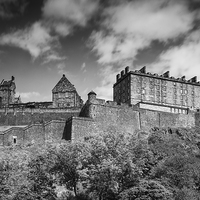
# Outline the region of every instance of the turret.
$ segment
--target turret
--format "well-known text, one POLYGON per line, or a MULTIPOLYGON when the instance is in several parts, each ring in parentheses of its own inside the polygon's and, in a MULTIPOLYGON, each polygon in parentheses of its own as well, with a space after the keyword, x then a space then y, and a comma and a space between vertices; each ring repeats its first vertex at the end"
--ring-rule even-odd
POLYGON ((95 101, 96 99, 96 93, 93 91, 92 91, 88 93, 88 102, 91 103, 95 101))

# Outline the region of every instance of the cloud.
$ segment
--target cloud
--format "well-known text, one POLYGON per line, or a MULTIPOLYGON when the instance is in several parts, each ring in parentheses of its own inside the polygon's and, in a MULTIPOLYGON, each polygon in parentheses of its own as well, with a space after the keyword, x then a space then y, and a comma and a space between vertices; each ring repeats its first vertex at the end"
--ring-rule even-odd
POLYGON ((62 37, 69 35, 70 34, 72 30, 71 26, 68 25, 68 24, 61 22, 60 23, 56 23, 52 24, 52 28, 53 27, 55 32, 61 36, 64 36, 62 37))
POLYGON ((5 19, 6 18, 11 18, 15 16, 23 13, 25 9, 28 4, 26 0, 1 0, 0 3, 0 17, 5 19))
POLYGON ((84 62, 81 67, 81 72, 82 70, 84 74, 87 70, 86 69, 86 63, 84 62))
POLYGON ((52 18, 65 21, 66 22, 71 23, 74 25, 76 25, 85 26, 87 22, 98 8, 98 0, 73 0, 47 0, 43 8, 43 12, 45 17, 52 18))
POLYGON ((64 74, 68 76, 72 76, 72 74, 68 71, 65 63, 59 63, 57 66, 58 73, 59 75, 63 75, 64 74))
POLYGON ((181 45, 172 47, 160 55, 157 61, 151 64, 148 64, 151 68, 153 71, 162 72, 165 70, 169 70, 172 76, 181 76, 185 75, 188 79, 196 75, 200 75, 200 29, 193 32, 186 37, 184 42, 181 45))
POLYGON ((66 59, 68 57, 63 56, 59 56, 56 52, 54 54, 50 54, 45 57, 44 60, 43 64, 46 64, 53 61, 55 62, 56 61, 62 61, 66 59))
MULTIPOLYGON (((43 64, 48 63, 51 61, 60 61, 65 59, 65 57, 59 55, 58 48, 60 45, 59 41, 59 37, 65 37, 72 33, 75 26, 86 26, 87 23, 91 18, 97 9, 98 8, 99 0, 94 1, 92 0, 77 0, 73 1, 69 0, 46 0, 42 9, 43 13, 43 17, 41 20, 22 30, 16 30, 9 33, 5 33, 0 36, 0 45, 6 45, 15 46, 23 49, 29 52, 34 59, 40 57, 44 60, 43 64)), ((11 3, 18 5, 17 3, 26 1, 24 0, 0 0, 0 9, 2 5, 11 3)))
POLYGON ((174 47, 168 50, 159 57, 158 61, 152 64, 149 64, 154 71, 170 69, 175 74, 192 72, 192 70, 196 70, 200 71, 197 67, 200 63, 199 58, 199 46, 200 46, 197 34, 192 33, 195 20, 198 19, 198 11, 189 9, 188 1, 158 0, 149 0, 121 1, 119 0, 114 3, 112 2, 110 6, 104 9, 103 16, 99 30, 95 31, 91 34, 89 42, 93 52, 95 52, 98 58, 98 63, 101 64, 100 75, 102 77, 102 81, 99 87, 95 90, 100 97, 108 99, 112 98, 112 87, 115 82, 115 77, 124 66, 128 65, 132 66, 132 65, 140 51, 151 46, 152 42, 157 41, 163 44, 175 44, 181 38, 186 38, 184 43, 178 47, 174 47))
POLYGON ((12 33, 4 34, 3 33, 0 37, 0 45, 6 45, 15 46, 23 49, 29 52, 34 59, 45 54, 45 53, 49 55, 51 53, 52 49, 58 46, 58 42, 56 37, 51 36, 48 29, 43 26, 40 22, 36 22, 31 26, 29 27, 24 30, 13 31, 12 33))
POLYGON ((22 93, 18 92, 17 91, 16 96, 19 96, 26 101, 28 100, 31 101, 35 101, 33 100, 35 97, 39 97, 40 95, 40 93, 36 92, 26 92, 22 93))
POLYGON ((99 0, 74 0, 76 1, 68 0, 47 0, 44 5, 43 9, 43 16, 45 20, 49 21, 49 26, 58 34, 63 37, 64 37, 72 33, 75 26, 79 26, 83 27, 87 25, 88 22, 95 13, 97 10, 99 6, 99 0))
POLYGON ((117 74, 120 72, 118 71, 124 67, 118 68, 113 68, 113 66, 109 65, 110 66, 105 66, 100 69, 100 74, 99 74, 102 78, 102 80, 100 84, 100 86, 96 87, 94 90, 96 93, 98 97, 98 98, 102 98, 107 100, 111 100, 114 98, 112 97, 113 91, 113 84, 115 83, 116 75, 117 74))
POLYGON ((174 40, 180 36, 184 35, 193 28, 193 24, 195 16, 195 12, 189 11, 188 5, 185 1, 157 0, 144 0, 142 1, 134 1, 128 2, 126 1, 119 4, 108 7, 104 12, 104 19, 101 25, 101 30, 93 33, 90 38, 92 46, 93 51, 95 51, 99 57, 98 62, 103 64, 108 63, 112 63, 119 62, 123 60, 134 60, 135 56, 137 55, 138 51, 150 46, 151 42, 156 40, 167 43, 169 40, 173 39, 174 40))

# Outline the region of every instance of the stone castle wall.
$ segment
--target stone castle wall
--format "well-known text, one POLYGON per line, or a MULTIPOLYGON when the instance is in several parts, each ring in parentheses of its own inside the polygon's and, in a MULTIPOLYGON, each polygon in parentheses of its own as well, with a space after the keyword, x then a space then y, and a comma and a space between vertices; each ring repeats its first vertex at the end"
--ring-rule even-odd
POLYGON ((35 144, 33 143, 39 144, 43 144, 47 141, 57 141, 61 140, 63 136, 63 132, 65 125, 65 121, 63 120, 52 120, 52 121, 42 124, 33 124, 28 126, 22 127, 12 127, 1 133, 0 131, 0 146, 8 146, 14 144, 14 138, 16 138, 16 144, 25 144, 30 143, 35 144))
POLYGON ((0 109, 0 126, 28 125, 37 123, 41 123, 46 122, 52 120, 58 120, 65 119, 65 120, 72 116, 78 116, 80 112, 80 108, 70 109, 60 108, 44 108, 38 109, 32 108, 21 108, 19 109, 15 108, 11 109, 7 109, 3 108, 5 109, 0 109))
POLYGON ((190 112, 187 114, 162 112, 144 109, 141 109, 135 106, 122 105, 118 105, 114 102, 106 102, 102 100, 97 99, 92 102, 88 102, 84 107, 80 115, 81 117, 73 117, 69 119, 66 123, 64 134, 64 138, 68 140, 78 140, 93 134, 99 134, 105 132, 115 131, 134 134, 141 130, 145 131, 149 131, 152 127, 168 127, 172 128, 181 127, 194 127, 200 122, 196 119, 197 115, 193 112, 190 112))
MULTIPOLYGON (((200 122, 200 113, 189 112, 188 114, 162 112, 144 109, 142 109, 136 106, 130 106, 126 104, 118 105, 114 102, 106 102, 100 99, 96 99, 87 102, 78 116, 78 113, 70 118, 66 118, 62 120, 52 120, 48 122, 39 123, 31 124, 27 126, 21 127, 13 127, 7 130, 2 133, 0 131, 0 144, 5 146, 13 144, 14 137, 17 138, 17 144, 26 143, 45 143, 45 141, 58 141, 62 139, 69 140, 77 140, 82 139, 91 135, 104 133, 105 132, 121 132, 126 133, 135 134, 140 131, 149 131, 149 129, 156 127, 168 127, 172 128, 181 127, 192 127, 199 126, 200 122)), ((63 112, 58 113, 57 113, 59 117, 63 112)))

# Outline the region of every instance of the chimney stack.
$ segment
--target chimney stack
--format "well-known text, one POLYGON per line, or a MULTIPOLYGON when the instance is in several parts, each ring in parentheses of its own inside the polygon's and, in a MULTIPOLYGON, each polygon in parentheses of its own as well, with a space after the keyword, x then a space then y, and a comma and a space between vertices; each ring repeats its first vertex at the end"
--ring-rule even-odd
POLYGON ((169 76, 169 71, 166 71, 163 75, 163 77, 169 78, 170 74, 169 76))

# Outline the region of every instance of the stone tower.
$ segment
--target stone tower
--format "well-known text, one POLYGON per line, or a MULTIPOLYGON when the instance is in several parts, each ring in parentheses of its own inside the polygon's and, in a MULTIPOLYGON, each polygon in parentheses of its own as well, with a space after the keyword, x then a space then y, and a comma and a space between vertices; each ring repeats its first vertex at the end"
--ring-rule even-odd
POLYGON ((53 89, 52 92, 52 96, 53 106, 56 107, 65 108, 81 107, 83 104, 83 102, 81 98, 78 94, 75 87, 72 84, 66 77, 64 74, 60 80, 53 89))
POLYGON ((0 84, 0 107, 5 107, 9 106, 9 105, 14 103, 15 99, 15 94, 16 86, 14 81, 15 79, 12 75, 11 80, 7 81, 6 81, 3 79, 0 84))

